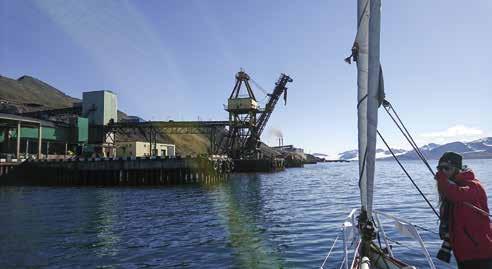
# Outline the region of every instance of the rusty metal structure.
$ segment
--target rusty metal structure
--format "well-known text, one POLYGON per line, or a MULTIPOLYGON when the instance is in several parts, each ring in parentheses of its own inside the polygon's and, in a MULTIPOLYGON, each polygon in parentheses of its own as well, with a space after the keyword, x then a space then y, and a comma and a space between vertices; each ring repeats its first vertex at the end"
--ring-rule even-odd
POLYGON ((258 148, 260 144, 260 137, 279 99, 283 95, 286 103, 287 97, 287 83, 294 81, 287 74, 281 74, 275 85, 275 87, 272 93, 267 94, 268 100, 264 108, 260 107, 249 82, 251 78, 243 69, 235 75, 236 80, 235 85, 229 97, 227 106, 225 110, 229 112, 229 129, 227 134, 224 138, 225 142, 221 142, 220 153, 225 154, 235 159, 256 159, 260 158, 258 148), (241 89, 244 84, 246 91, 242 94, 241 89))
POLYGON ((244 146, 252 131, 257 126, 257 114, 260 112, 258 103, 249 82, 251 77, 242 70, 235 75, 236 80, 235 85, 228 99, 228 103, 225 110, 229 113, 229 129, 226 137, 225 138, 225 145, 221 145, 222 153, 227 155, 235 159, 241 158, 244 153, 244 146), (244 94, 241 92, 243 84, 246 90, 244 94))
POLYGON ((118 139, 119 136, 131 137, 133 135, 140 135, 151 145, 149 155, 154 157, 155 153, 151 150, 155 148, 158 141, 158 137, 162 137, 168 134, 202 134, 207 136, 210 142, 209 154, 215 154, 220 150, 218 150, 220 138, 225 131, 229 123, 228 121, 147 121, 143 122, 111 122, 103 127, 104 128, 103 132, 106 136, 104 140, 109 141, 109 143, 114 145, 118 139))
POLYGON ((107 149, 115 148, 116 142, 122 138, 139 137, 150 143, 149 156, 155 156, 153 150, 160 139, 169 134, 202 134, 207 136, 210 142, 208 153, 212 155, 226 155, 235 159, 257 159, 261 157, 258 150, 262 133, 279 100, 283 95, 285 102, 287 97, 287 84, 293 81, 288 75, 281 74, 271 93, 266 93, 267 101, 264 107, 260 107, 249 81, 254 83, 262 90, 260 86, 245 72, 241 70, 236 74, 234 87, 228 99, 228 103, 225 109, 229 114, 229 121, 143 121, 133 122, 125 121, 117 122, 111 119, 106 125, 92 125, 90 134, 107 144, 107 149))

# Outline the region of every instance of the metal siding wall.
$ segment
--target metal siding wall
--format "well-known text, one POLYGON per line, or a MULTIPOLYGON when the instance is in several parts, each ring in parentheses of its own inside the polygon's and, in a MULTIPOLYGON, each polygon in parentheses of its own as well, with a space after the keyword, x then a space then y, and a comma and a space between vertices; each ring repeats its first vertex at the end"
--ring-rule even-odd
POLYGON ((77 118, 77 134, 78 132, 77 138, 77 142, 80 143, 87 143, 89 134, 87 133, 89 132, 88 125, 88 118, 78 117, 77 118))
POLYGON ((107 124, 108 123, 110 119, 114 119, 115 122, 117 122, 117 98, 115 94, 111 92, 104 92, 104 116, 103 114, 105 124, 107 124))
POLYGON ((88 116, 90 124, 103 125, 108 123, 111 118, 117 121, 117 95, 109 91, 95 91, 93 92, 83 92, 83 113, 88 116), (95 112, 90 110, 95 106, 95 112))
MULTIPOLYGON (((61 142, 69 141, 69 135, 70 133, 68 128, 62 127, 58 127, 54 128, 50 127, 43 127, 42 136, 42 140, 63 141, 61 142)), ((31 139, 37 139, 38 137, 38 130, 37 128, 25 127, 21 127, 21 138, 26 139, 26 138, 31 139)), ((16 138, 17 134, 15 132, 12 134, 12 138, 16 138)))
POLYGON ((105 124, 104 119, 105 91, 97 91, 93 92, 83 92, 83 114, 86 115, 89 119, 90 124, 101 125, 105 124), (94 106, 95 110, 91 111, 94 106))

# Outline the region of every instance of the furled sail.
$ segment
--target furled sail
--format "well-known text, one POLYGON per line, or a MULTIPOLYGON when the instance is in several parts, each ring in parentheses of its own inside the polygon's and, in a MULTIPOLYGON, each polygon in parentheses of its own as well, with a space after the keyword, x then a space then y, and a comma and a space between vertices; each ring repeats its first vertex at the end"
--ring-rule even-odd
POLYGON ((378 109, 384 98, 384 86, 381 66, 380 65, 380 32, 381 0, 358 0, 358 30, 352 51, 354 60, 357 62, 358 78, 358 137, 360 189, 362 209, 366 211, 369 217, 371 217, 373 197, 375 161, 376 141, 377 137, 378 109))

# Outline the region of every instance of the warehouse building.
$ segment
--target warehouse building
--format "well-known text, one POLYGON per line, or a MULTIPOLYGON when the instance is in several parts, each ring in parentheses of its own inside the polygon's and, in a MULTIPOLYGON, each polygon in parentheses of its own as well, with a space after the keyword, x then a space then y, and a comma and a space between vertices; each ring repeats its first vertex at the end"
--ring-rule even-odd
MULTIPOLYGON (((86 157, 142 157, 146 156, 175 157, 175 144, 152 143, 140 141, 128 142, 117 142, 115 130, 107 127, 114 123, 118 122, 117 95, 109 90, 96 91, 84 92, 82 101, 70 107, 27 112, 17 115, 0 113, 0 159, 49 158, 63 158, 75 156, 86 157)), ((144 122, 139 117, 131 117, 126 123, 131 124, 144 122)))
POLYGON ((137 141, 133 141, 129 142, 116 142, 116 157, 146 157, 150 156, 169 157, 175 157, 175 145, 171 144, 155 143, 150 144, 149 142, 137 141))
POLYGON ((114 146, 110 146, 109 140, 114 141, 114 134, 105 134, 103 125, 117 121, 117 95, 110 91, 91 91, 83 93, 83 99, 81 103, 75 103, 73 107, 27 112, 20 115, 8 114, 0 114, 0 158, 15 159, 31 157, 44 158, 52 158, 69 157, 74 155, 83 156, 114 156, 115 152, 114 146))
POLYGON ((75 116, 67 123, 63 122, 55 122, 17 115, 0 113, 0 158, 11 159, 18 159, 31 157, 36 158, 47 158, 65 156, 75 154, 82 146, 88 142, 88 119, 86 118, 75 116))

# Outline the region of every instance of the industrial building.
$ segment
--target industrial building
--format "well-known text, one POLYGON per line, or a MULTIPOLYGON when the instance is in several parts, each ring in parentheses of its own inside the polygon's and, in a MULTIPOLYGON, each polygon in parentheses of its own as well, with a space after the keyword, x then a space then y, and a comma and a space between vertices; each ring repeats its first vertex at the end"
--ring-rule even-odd
POLYGON ((89 131, 89 140, 91 144, 94 144, 98 146, 92 148, 97 154, 106 157, 112 157, 116 155, 116 150, 114 146, 115 134, 110 132, 109 133, 104 130, 104 126, 110 123, 118 122, 117 95, 110 90, 101 90, 99 91, 83 92, 82 107, 82 114, 88 118, 91 127, 89 131))
MULTIPOLYGON (((21 113, 20 115, 0 113, 0 159, 13 159, 42 158, 65 158, 74 156, 93 157, 144 157, 149 156, 172 157, 176 156, 175 145, 171 144, 157 143, 157 141, 117 141, 115 131, 108 126, 113 126, 118 123, 117 95, 110 91, 92 91, 84 92, 82 102, 76 103, 71 107, 21 113)), ((145 122, 137 117, 132 117, 131 119, 122 123, 138 129, 145 122)))
POLYGON ((0 157, 6 159, 18 159, 31 157, 36 158, 47 158, 75 154, 83 145, 88 143, 88 122, 87 118, 75 116, 68 122, 55 122, 17 115, 0 113, 0 157))
POLYGON ((175 144, 152 143, 140 141, 132 141, 128 142, 116 142, 116 157, 145 157, 149 156, 170 157, 175 157, 175 144))
POLYGON ((145 121, 135 116, 129 117, 118 111, 117 95, 113 91, 106 90, 83 92, 82 100, 72 99, 70 105, 49 109, 32 111, 32 109, 20 110, 14 114, 6 114, 0 121, 0 149, 2 154, 17 158, 26 157, 49 158, 51 154, 55 156, 108 157, 173 156, 176 154, 174 145, 158 143, 171 140, 170 135, 200 134, 206 136, 209 140, 206 151, 212 155, 226 155, 237 160, 250 159, 269 159, 278 157, 278 151, 268 154, 260 140, 261 135, 277 103, 282 96, 287 100, 287 84, 293 81, 288 75, 281 74, 275 85, 273 92, 265 94, 267 101, 264 107, 260 107, 249 83, 251 78, 242 70, 236 74, 236 83, 227 101, 226 110, 229 114, 229 121, 145 121), (118 119, 119 115, 124 117, 118 119))
POLYGON ((306 159, 305 152, 304 154, 304 149, 300 148, 297 148, 292 145, 279 145, 281 146, 277 146, 273 147, 273 148, 282 152, 289 153, 293 153, 301 157, 302 159, 306 159))
POLYGON ((20 115, 0 113, 0 158, 7 159, 40 158, 57 158, 88 154, 84 151, 96 149, 103 156, 109 156, 112 150, 108 149, 107 140, 114 140, 114 134, 105 134, 104 125, 117 121, 117 97, 112 91, 92 91, 83 93, 83 99, 81 103, 76 103, 71 107, 21 113, 20 115))
POLYGON ((117 109, 117 98, 116 94, 111 91, 105 90, 99 91, 92 91, 83 93, 82 107, 82 114, 88 118, 91 125, 106 125, 111 121, 118 122, 117 109))

